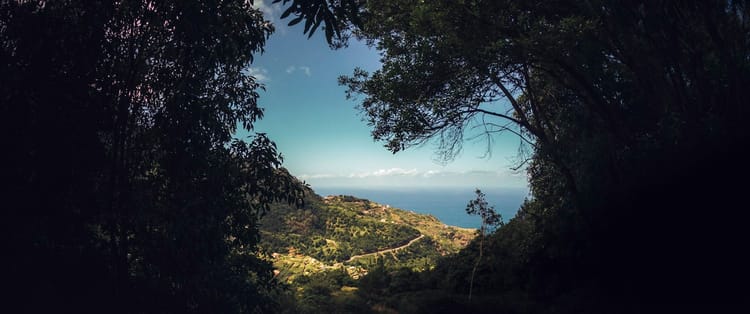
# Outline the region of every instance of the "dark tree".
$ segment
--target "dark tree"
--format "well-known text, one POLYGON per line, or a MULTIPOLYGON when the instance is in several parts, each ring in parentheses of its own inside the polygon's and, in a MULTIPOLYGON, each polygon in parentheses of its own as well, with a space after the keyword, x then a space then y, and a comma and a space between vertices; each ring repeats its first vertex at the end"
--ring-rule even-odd
POLYGON ((748 279, 739 239, 748 237, 741 224, 748 216, 730 202, 743 203, 741 188, 734 180, 747 175, 745 150, 750 133, 743 122, 748 115, 748 93, 742 91, 750 82, 750 11, 747 1, 400 1, 368 0, 363 11, 368 12, 357 32, 381 50, 383 67, 372 74, 359 70, 339 81, 350 88, 348 96, 363 95, 359 108, 372 128, 372 135, 394 153, 430 141, 437 141, 444 159, 451 160, 474 126, 490 139, 495 132, 515 132, 527 149, 518 166, 527 166, 533 197, 523 217, 534 224, 522 262, 528 275, 524 286, 540 299, 551 304, 575 304, 595 300, 604 303, 737 303, 740 294, 733 288, 748 279))
POLYGON ((31 312, 245 312, 273 307, 270 264, 260 257, 256 247, 258 241, 257 220, 273 201, 296 201, 301 195, 300 184, 281 167, 281 157, 273 143, 262 133, 246 142, 232 137, 238 125, 249 130, 264 113, 257 103, 259 84, 247 71, 255 53, 260 53, 273 27, 249 1, 69 1, 0 1, 0 120, 3 148, 3 214, 5 282, 9 306, 18 305, 31 312))
POLYGON ((288 26, 292 26, 305 21, 303 33, 308 34, 308 38, 312 37, 317 29, 322 25, 325 33, 325 38, 331 48, 340 48, 346 45, 351 36, 352 28, 360 26, 362 22, 362 16, 367 14, 364 10, 365 0, 274 0, 273 3, 281 3, 286 6, 289 2, 289 7, 285 9, 281 16, 282 19, 292 16, 295 16, 289 21, 288 26))

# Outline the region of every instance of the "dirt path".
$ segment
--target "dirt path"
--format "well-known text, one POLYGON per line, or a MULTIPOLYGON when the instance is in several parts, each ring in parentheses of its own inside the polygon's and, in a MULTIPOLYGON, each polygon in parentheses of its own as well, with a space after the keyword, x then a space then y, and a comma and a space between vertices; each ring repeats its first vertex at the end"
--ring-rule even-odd
POLYGON ((425 236, 421 233, 417 238, 413 239, 406 244, 398 247, 383 250, 371 253, 364 254, 351 256, 345 263, 347 263, 351 262, 356 259, 379 254, 384 254, 390 252, 394 252, 401 249, 405 248, 409 246, 413 243, 419 240, 425 236))

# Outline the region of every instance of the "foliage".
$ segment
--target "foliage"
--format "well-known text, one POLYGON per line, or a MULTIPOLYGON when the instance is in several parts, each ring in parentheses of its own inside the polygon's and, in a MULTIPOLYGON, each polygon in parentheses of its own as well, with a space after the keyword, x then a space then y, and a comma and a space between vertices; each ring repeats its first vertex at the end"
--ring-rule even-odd
POLYGON ((273 143, 262 133, 246 141, 231 138, 238 125, 249 130, 264 113, 257 103, 259 84, 247 71, 255 53, 262 53, 265 41, 274 29, 248 1, 4 1, 0 2, 0 116, 2 128, 4 185, 3 225, 8 276, 5 281, 14 293, 8 297, 30 311, 97 312, 248 312, 272 307, 271 264, 260 258, 256 249, 258 238, 257 219, 267 211, 271 202, 298 200, 301 185, 281 167, 281 157, 273 143))
POLYGON ((357 294, 357 288, 353 287, 355 283, 343 269, 337 269, 313 274, 309 276, 301 277, 296 283, 296 287, 298 285, 296 303, 291 307, 287 307, 285 310, 296 313, 318 313, 322 312, 339 313, 370 313, 372 312, 364 301, 357 294))
POLYGON ((361 15, 366 14, 363 10, 363 3, 366 1, 358 0, 274 0, 273 3, 277 3, 281 2, 284 5, 291 3, 289 7, 285 9, 281 16, 282 20, 292 15, 296 16, 288 22, 288 26, 293 26, 305 20, 305 23, 303 32, 310 38, 322 23, 325 34, 325 39, 332 48, 340 48, 346 46, 347 42, 351 35, 349 32, 351 26, 361 24, 361 15))
MULTIPOLYGON (((476 255, 483 255, 483 236, 459 254, 442 260, 432 272, 386 269, 386 258, 362 281, 361 294, 330 288, 338 279, 315 278, 302 296, 301 310, 335 310, 340 303, 364 312, 358 298, 392 308, 408 307, 409 298, 449 311, 461 308, 560 313, 643 312, 662 310, 652 303, 665 303, 670 312, 694 308, 689 303, 731 304, 740 300, 748 275, 744 252, 747 215, 740 207, 747 175, 748 97, 744 87, 750 85, 750 12, 747 1, 479 1, 285 1, 290 24, 305 22, 304 32, 310 36, 323 24, 330 46, 342 46, 352 32, 381 49, 383 68, 371 74, 358 70, 339 81, 349 88, 348 97, 363 93, 360 109, 373 130, 372 135, 394 153, 435 139, 446 162, 457 154, 466 135, 491 137, 495 132, 516 132, 522 145, 519 167, 527 166, 532 195, 516 217, 487 237, 488 253, 475 267, 485 276, 466 282, 476 255), (476 284, 478 304, 464 302, 461 293, 476 284), (330 302, 341 292, 342 303, 330 302), (442 291, 428 294, 437 285, 442 291)), ((258 253, 259 218, 279 201, 298 202, 304 190, 281 166, 281 156, 265 134, 257 134, 249 143, 231 138, 238 125, 249 130, 264 114, 257 102, 259 84, 246 72, 255 53, 260 53, 273 27, 249 1, 67 1, 0 1, 0 108, 4 197, 3 217, 6 281, 12 292, 5 297, 33 312, 243 312, 272 309, 271 295, 284 299, 283 292, 273 291, 271 267, 258 253)), ((409 215, 360 216, 374 211, 370 202, 351 199, 356 206, 335 199, 321 218, 312 206, 296 213, 286 209, 268 225, 277 230, 292 230, 265 243, 275 249, 293 245, 330 262, 400 244, 419 234, 428 234, 408 250, 447 250, 451 242, 426 233, 429 228, 400 225, 409 215)))
POLYGON ((469 286, 469 293, 468 298, 471 300, 475 275, 484 253, 484 243, 485 233, 491 230, 497 225, 502 225, 502 217, 494 211, 494 207, 489 205, 485 198, 485 194, 478 189, 476 189, 476 199, 472 200, 467 204, 466 211, 468 215, 479 215, 481 218, 481 226, 479 232, 479 253, 474 268, 472 269, 469 286))
POLYGON ((274 267, 279 271, 276 280, 290 284, 292 298, 287 294, 280 310, 293 313, 329 311, 337 313, 378 312, 392 300, 394 294, 407 293, 426 288, 423 274, 432 269, 445 256, 455 253, 476 235, 476 230, 447 226, 432 216, 424 215, 379 204, 352 196, 329 196, 322 199, 310 190, 306 190, 304 207, 294 208, 284 204, 274 204, 272 210, 261 221, 262 238, 261 245, 266 252, 274 252, 274 267), (349 259, 355 250, 365 253, 375 252, 349 259), (376 243, 385 243, 385 247, 377 248, 376 243), (410 230, 402 235, 399 230, 410 230), (373 251, 362 251, 371 247, 373 251))
POLYGON ((276 204, 269 215, 261 219, 261 230, 265 233, 261 243, 269 252, 286 253, 291 248, 304 255, 310 256, 325 262, 343 262, 355 255, 365 254, 403 245, 421 234, 418 230, 409 225, 383 222, 364 212, 374 203, 349 196, 337 197, 331 200, 323 200, 309 189, 306 194, 305 206, 299 209, 285 204, 276 204))
POLYGON ((476 199, 470 201, 467 205, 466 210, 467 214, 480 216, 481 220, 480 235, 482 236, 486 233, 492 231, 494 227, 499 225, 502 226, 502 217, 494 211, 494 206, 490 206, 485 197, 485 194, 478 189, 476 189, 475 194, 477 195, 476 199))
POLYGON ((436 262, 443 257, 437 249, 436 251, 437 243, 430 237, 424 237, 424 238, 401 250, 384 254, 379 254, 355 260, 350 264, 361 266, 366 269, 370 269, 380 261, 387 267, 391 269, 400 268, 405 268, 412 269, 416 271, 423 271, 428 270, 434 267, 436 262))
POLYGON ((750 83, 750 12, 746 1, 478 1, 396 1, 375 0, 366 2, 367 17, 357 31, 381 51, 383 66, 372 74, 359 70, 339 81, 349 88, 348 96, 363 95, 359 108, 372 128, 372 136, 394 152, 435 140, 445 161, 460 151, 462 141, 468 136, 486 136, 489 142, 495 132, 514 132, 520 137, 522 155, 518 167, 527 166, 532 197, 517 218, 491 236, 491 273, 504 274, 487 283, 498 294, 522 290, 551 312, 606 312, 617 303, 623 311, 653 311, 642 304, 733 303, 742 299, 735 288, 747 280, 746 259, 738 249, 747 235, 741 224, 748 216, 728 200, 742 201, 735 179, 747 176, 744 148, 750 135, 742 120, 748 115, 747 94, 741 90, 750 83), (498 257, 509 255, 513 258, 506 263, 498 257), (513 237, 513 241, 499 239, 500 235, 513 237))

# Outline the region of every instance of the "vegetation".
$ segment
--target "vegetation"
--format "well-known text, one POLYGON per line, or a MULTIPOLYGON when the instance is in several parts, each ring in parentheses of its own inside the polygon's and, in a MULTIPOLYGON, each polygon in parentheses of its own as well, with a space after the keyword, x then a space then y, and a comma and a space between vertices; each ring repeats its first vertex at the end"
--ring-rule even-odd
MULTIPOLYGON (((373 130, 372 135, 394 153, 429 140, 438 141, 440 155, 449 160, 460 150, 464 136, 485 136, 490 140, 495 132, 515 132, 522 142, 519 167, 526 166, 533 198, 524 205, 517 217, 490 237, 486 267, 489 280, 478 285, 496 300, 531 301, 541 312, 637 312, 694 310, 697 303, 718 307, 741 302, 740 287, 748 280, 747 259, 737 248, 742 247, 747 214, 733 204, 742 203, 740 186, 734 182, 748 174, 742 165, 748 156, 744 149, 750 134, 741 121, 748 115, 748 95, 740 90, 750 82, 750 12, 745 1, 398 1, 373 0, 364 4, 367 17, 356 30, 382 52, 383 68, 370 74, 359 70, 339 81, 349 87, 349 96, 362 95, 360 109, 373 130), (507 299, 508 294, 527 297, 507 299)), ((460 276, 450 276, 463 265, 460 253, 447 273, 436 273, 468 291, 460 276)))
POLYGON ((298 208, 282 203, 273 204, 271 211, 259 221, 262 236, 260 245, 272 258, 276 274, 276 281, 286 285, 288 289, 282 295, 281 310, 292 313, 315 313, 326 310, 338 313, 372 312, 374 307, 383 307, 382 299, 388 291, 410 291, 419 284, 420 274, 434 268, 442 258, 458 252, 475 237, 477 230, 447 226, 432 216, 415 213, 347 195, 321 197, 306 189, 304 206, 298 208))
POLYGON ((471 273, 468 298, 471 300, 473 288, 473 284, 477 269, 480 263, 484 253, 484 240, 486 233, 490 231, 498 225, 502 226, 502 217, 494 211, 494 207, 489 205, 485 198, 485 194, 481 192, 478 188, 475 192, 477 196, 475 200, 471 200, 466 207, 467 214, 472 215, 479 215, 481 218, 481 226, 479 232, 479 254, 471 273))
POLYGON ((281 203, 274 205, 272 210, 260 222, 262 235, 261 246, 275 257, 277 265, 286 270, 286 278, 293 279, 297 276, 322 270, 341 267, 345 264, 356 268, 352 275, 364 273, 379 258, 384 258, 384 263, 396 267, 411 267, 417 269, 427 269, 434 265, 438 257, 457 252, 474 237, 474 230, 447 226, 432 216, 424 215, 391 207, 351 196, 329 196, 323 199, 307 189, 304 207, 298 208, 281 203))
POLYGON ((257 256, 258 220, 274 201, 297 201, 302 192, 297 181, 281 167, 281 157, 272 141, 260 133, 247 141, 231 138, 238 125, 248 129, 264 115, 257 103, 259 83, 245 71, 274 29, 248 1, 0 1, 0 134, 3 145, 3 227, 5 284, 10 294, 4 296, 10 312, 92 312, 247 312, 274 308, 271 264, 257 256))
MULTIPOLYGON (((454 158, 466 137, 486 136, 489 148, 495 132, 512 132, 519 136, 519 168, 526 167, 532 196, 507 224, 466 244, 472 231, 443 226, 437 220, 352 197, 320 199, 281 167, 282 157, 266 134, 258 134, 246 141, 232 138, 238 125, 249 130, 264 113, 257 103, 259 84, 246 70, 274 28, 249 1, 68 0, 64 1, 0 1, 0 123, 2 130, 4 264, 7 306, 29 312, 372 312, 630 313, 703 311, 716 312, 744 300, 750 262, 745 253, 748 215, 743 208, 750 132, 747 126, 750 78, 750 7, 747 1, 724 0, 544 1, 275 0, 288 6, 282 15, 292 24, 302 23, 309 37, 321 26, 330 47, 342 47, 353 34, 381 50, 383 68, 370 74, 360 69, 340 80, 352 98, 361 95, 359 107, 375 138, 393 153, 434 140, 444 161, 454 158), (274 280, 274 268, 294 274, 292 287, 274 280), (265 253, 283 255, 272 265, 265 253)), ((488 209, 480 197, 468 207, 481 213, 488 209)))

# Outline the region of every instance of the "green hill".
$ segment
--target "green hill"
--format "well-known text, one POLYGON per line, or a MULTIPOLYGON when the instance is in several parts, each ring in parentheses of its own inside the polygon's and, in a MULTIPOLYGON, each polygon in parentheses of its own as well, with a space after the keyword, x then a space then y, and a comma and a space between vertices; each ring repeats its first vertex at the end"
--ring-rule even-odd
POLYGON ((387 265, 423 270, 432 268, 439 257, 458 252, 475 236, 476 230, 446 225, 433 216, 396 208, 352 196, 333 196, 321 197, 308 190, 305 196, 305 204, 302 208, 276 203, 261 221, 261 247, 272 256, 279 280, 290 282, 301 275, 309 275, 332 269, 344 269, 353 278, 358 278, 374 265, 379 257, 387 265))

